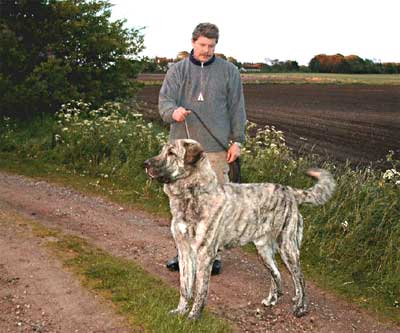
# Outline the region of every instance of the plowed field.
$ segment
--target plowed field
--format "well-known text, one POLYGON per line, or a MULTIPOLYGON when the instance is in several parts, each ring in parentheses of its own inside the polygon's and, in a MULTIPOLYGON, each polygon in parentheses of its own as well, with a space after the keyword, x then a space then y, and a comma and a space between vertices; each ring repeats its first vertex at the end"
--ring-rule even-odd
MULTIPOLYGON (((338 161, 344 161, 348 159, 355 163, 360 163, 364 164, 376 161, 385 157, 390 149, 400 154, 400 86, 370 85, 291 84, 245 84, 244 89, 248 119, 260 125, 272 125, 284 132, 288 145, 296 151, 302 150, 311 151, 338 161)), ((138 96, 139 100, 146 102, 149 108, 149 114, 156 115, 159 86, 146 86, 138 96)))

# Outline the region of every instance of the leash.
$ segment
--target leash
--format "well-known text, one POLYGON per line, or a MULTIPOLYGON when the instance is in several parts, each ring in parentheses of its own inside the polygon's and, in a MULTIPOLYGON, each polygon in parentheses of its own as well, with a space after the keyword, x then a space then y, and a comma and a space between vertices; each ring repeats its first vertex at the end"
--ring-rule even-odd
POLYGON ((190 135, 189 131, 188 126, 185 118, 184 122, 186 134, 188 139, 192 139, 190 137, 190 135))
MULTIPOLYGON (((228 149, 212 132, 201 118, 194 110, 188 110, 192 112, 190 113, 193 113, 202 125, 216 142, 223 148, 223 150, 227 152, 228 150, 228 149)), ((187 123, 185 118, 184 122, 186 134, 188 139, 190 139, 190 135, 187 123)))
MULTIPOLYGON (((234 162, 230 163, 229 164, 229 177, 232 182, 239 183, 241 182, 240 167, 240 160, 238 157, 234 162)), ((194 110, 190 110, 196 117, 202 125, 207 131, 214 139, 223 149, 226 153, 228 150, 228 148, 224 146, 224 145, 212 132, 201 118, 194 110)), ((188 139, 190 139, 190 135, 187 123, 185 118, 184 122, 186 134, 188 139)))

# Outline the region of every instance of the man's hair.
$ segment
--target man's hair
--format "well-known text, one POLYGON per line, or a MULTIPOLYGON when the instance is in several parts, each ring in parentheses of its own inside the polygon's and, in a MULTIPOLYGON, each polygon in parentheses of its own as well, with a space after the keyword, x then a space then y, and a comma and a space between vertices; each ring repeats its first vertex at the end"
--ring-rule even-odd
POLYGON ((195 41, 200 37, 202 36, 211 39, 216 39, 216 42, 218 42, 219 36, 219 30, 217 26, 213 24, 209 23, 201 23, 197 25, 192 34, 192 40, 195 41))

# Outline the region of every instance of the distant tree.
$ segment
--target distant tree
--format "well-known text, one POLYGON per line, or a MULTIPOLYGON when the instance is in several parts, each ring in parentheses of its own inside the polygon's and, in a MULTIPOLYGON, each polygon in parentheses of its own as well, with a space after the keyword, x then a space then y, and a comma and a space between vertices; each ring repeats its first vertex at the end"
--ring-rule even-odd
POLYGON ((311 72, 332 73, 350 73, 350 67, 344 56, 340 54, 332 55, 319 54, 311 59, 309 65, 311 72))
POLYGON ((285 60, 284 66, 285 70, 289 72, 294 72, 299 71, 299 67, 300 68, 297 62, 298 61, 288 60, 286 62, 285 60))
POLYGON ((270 59, 271 66, 275 66, 279 65, 280 60, 278 59, 270 59))
POLYGON ((369 73, 369 74, 373 73, 378 74, 383 73, 383 70, 382 65, 383 64, 374 62, 373 60, 365 59, 364 61, 364 65, 365 73, 369 73))
POLYGON ((310 71, 309 67, 305 65, 301 65, 299 68, 299 72, 303 72, 306 73, 310 72, 310 71))
POLYGON ((239 62, 238 61, 236 58, 229 56, 228 56, 226 60, 234 64, 235 66, 239 68, 241 67, 241 63, 239 62))
POLYGON ((332 73, 382 73, 393 74, 400 73, 400 64, 396 63, 382 63, 367 59, 363 59, 356 55, 344 56, 340 54, 332 55, 319 54, 312 58, 309 63, 309 68, 311 72, 332 73))
POLYGON ((227 60, 227 58, 224 54, 220 53, 215 53, 215 56, 221 58, 225 60, 227 60))
POLYGON ((386 74, 395 74, 400 73, 400 64, 394 63, 384 63, 382 64, 383 68, 383 72, 386 74))
POLYGON ((350 55, 344 57, 346 61, 348 64, 350 73, 366 73, 365 62, 363 59, 356 55, 350 55))
POLYGON ((169 66, 169 64, 173 63, 174 61, 173 59, 164 57, 156 57, 155 60, 156 65, 157 63, 158 69, 158 70, 162 72, 166 72, 168 70, 169 66))
POLYGON ((106 0, 66 0, 62 1, 50 0, 15 0, 0 2, 0 112, 22 117, 27 117, 40 112, 53 112, 58 109, 61 103, 71 99, 81 99, 96 104, 100 104, 107 100, 124 98, 133 95, 137 86, 133 79, 137 76, 141 65, 137 58, 143 47, 143 37, 141 29, 124 29, 125 20, 110 21, 112 5, 106 0))
POLYGON ((154 73, 158 71, 158 67, 156 63, 154 58, 143 57, 142 60, 142 71, 146 73, 154 73))
POLYGON ((262 71, 269 72, 294 72, 299 71, 299 66, 297 62, 298 61, 289 60, 285 61, 281 61, 278 59, 272 59, 274 60, 269 59, 269 63, 272 65, 269 65, 263 62, 262 71))
POLYGON ((310 61, 308 66, 311 72, 315 72, 318 73, 320 72, 321 64, 320 60, 320 56, 314 56, 310 61))
POLYGON ((177 60, 180 61, 178 60, 182 60, 188 57, 189 57, 190 53, 186 51, 180 51, 177 56, 177 60))

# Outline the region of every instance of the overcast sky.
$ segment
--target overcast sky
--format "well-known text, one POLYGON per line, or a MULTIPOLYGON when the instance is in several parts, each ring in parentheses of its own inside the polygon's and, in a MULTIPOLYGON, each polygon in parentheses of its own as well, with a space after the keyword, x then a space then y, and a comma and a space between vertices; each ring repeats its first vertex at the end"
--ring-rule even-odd
POLYGON ((175 58, 179 51, 191 51, 191 34, 195 26, 201 22, 212 22, 220 28, 220 38, 216 52, 231 56, 242 62, 264 62, 266 58, 284 60, 295 60, 302 65, 307 64, 313 56, 321 53, 330 54, 340 53, 344 55, 355 54, 363 58, 385 62, 400 62, 400 0, 273 0, 256 1, 208 0, 199 1, 177 0, 162 1, 142 0, 138 1, 126 0, 110 0, 114 5, 112 19, 127 18, 127 27, 144 28, 146 50, 141 54, 151 57, 160 56, 175 58))

